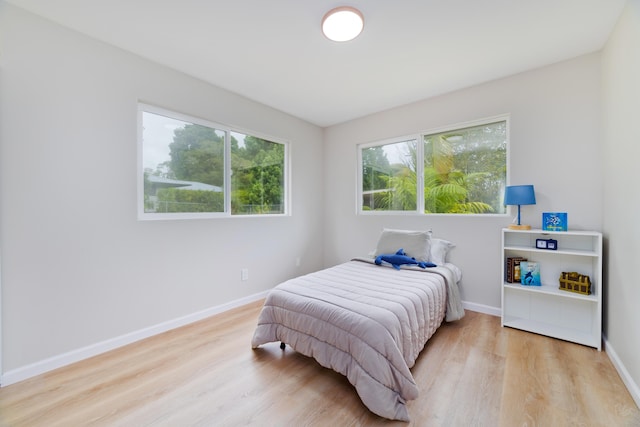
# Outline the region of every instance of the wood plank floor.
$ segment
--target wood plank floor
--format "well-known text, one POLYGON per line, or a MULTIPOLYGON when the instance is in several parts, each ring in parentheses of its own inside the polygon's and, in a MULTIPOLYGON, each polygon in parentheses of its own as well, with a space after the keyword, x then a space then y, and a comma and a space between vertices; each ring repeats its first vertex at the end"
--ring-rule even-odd
POLYGON ((590 348, 502 327, 498 318, 469 311, 461 321, 443 325, 429 342, 412 370, 420 389, 419 399, 407 403, 412 420, 408 423, 389 421, 372 414, 363 406, 354 389, 343 376, 321 367, 313 360, 293 352, 288 346, 283 353, 276 342, 252 351, 250 341, 261 305, 260 301, 22 382, 0 389, 0 424, 4 426, 262 426, 640 426, 640 412, 605 354, 590 348))

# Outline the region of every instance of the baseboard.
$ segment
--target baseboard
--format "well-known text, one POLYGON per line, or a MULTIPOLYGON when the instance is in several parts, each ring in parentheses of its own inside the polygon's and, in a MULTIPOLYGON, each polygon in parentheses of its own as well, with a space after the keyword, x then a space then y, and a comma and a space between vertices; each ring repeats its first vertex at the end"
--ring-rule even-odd
POLYGON ((463 301, 462 304, 464 309, 468 310, 482 313, 494 316, 500 317, 502 312, 501 308, 489 306, 463 301))
POLYGON ((7 386, 53 370, 109 351, 155 335, 192 323, 237 307, 242 306, 266 297, 267 291, 249 296, 165 322, 104 341, 62 354, 4 373, 0 377, 0 387, 7 386))
POLYGON ((603 336, 604 345, 604 349, 609 358, 617 371, 630 394, 639 409, 640 407, 640 388, 636 382, 635 382, 618 356, 612 345, 607 340, 605 336, 603 336))

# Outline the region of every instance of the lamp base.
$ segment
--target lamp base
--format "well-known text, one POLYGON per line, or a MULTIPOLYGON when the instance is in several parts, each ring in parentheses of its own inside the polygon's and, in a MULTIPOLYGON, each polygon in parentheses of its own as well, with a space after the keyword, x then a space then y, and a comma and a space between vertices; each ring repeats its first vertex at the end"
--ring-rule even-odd
POLYGON ((529 225, 523 225, 511 224, 507 227, 510 229, 517 230, 531 230, 531 226, 529 225))

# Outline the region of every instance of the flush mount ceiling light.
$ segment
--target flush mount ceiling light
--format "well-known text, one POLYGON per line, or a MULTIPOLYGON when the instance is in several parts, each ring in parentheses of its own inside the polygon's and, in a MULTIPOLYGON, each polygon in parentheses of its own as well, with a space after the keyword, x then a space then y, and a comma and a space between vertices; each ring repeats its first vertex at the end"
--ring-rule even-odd
POLYGON ((346 6, 342 6, 333 9, 326 13, 322 20, 322 31, 327 38, 333 41, 340 42, 349 41, 357 37, 362 31, 364 24, 364 19, 362 13, 358 10, 352 7, 346 6))

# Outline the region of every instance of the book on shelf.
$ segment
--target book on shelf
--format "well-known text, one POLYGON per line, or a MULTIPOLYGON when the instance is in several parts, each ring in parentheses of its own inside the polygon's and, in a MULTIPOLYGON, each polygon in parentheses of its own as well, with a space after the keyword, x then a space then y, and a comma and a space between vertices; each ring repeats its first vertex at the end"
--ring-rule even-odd
POLYGON ((540 273, 540 266, 538 262, 524 261, 520 262, 521 276, 521 284, 531 286, 541 286, 540 273))
POLYGON ((520 263, 527 260, 523 257, 508 257, 506 261, 505 272, 505 278, 506 282, 511 283, 520 283, 520 263))
POLYGON ((520 259, 516 259, 514 260, 513 273, 513 282, 518 283, 520 283, 521 279, 521 263, 527 261, 527 259, 526 258, 522 258, 520 259))

